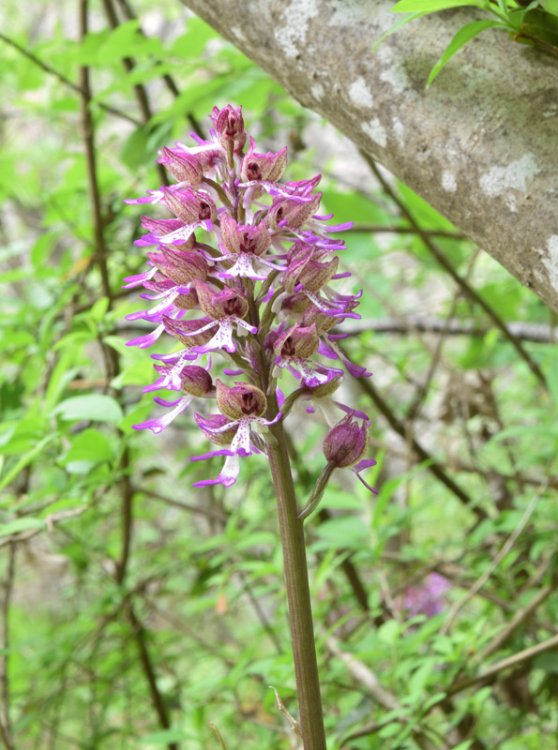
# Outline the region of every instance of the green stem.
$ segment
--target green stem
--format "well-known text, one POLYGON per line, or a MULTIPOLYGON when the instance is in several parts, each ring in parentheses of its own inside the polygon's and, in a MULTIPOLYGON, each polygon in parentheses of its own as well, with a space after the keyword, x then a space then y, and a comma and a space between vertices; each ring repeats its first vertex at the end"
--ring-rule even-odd
POLYGON ((313 627, 304 534, 302 522, 298 517, 298 510, 286 440, 282 424, 276 424, 269 429, 275 440, 268 443, 268 455, 276 494, 289 613, 291 636, 296 678, 301 730, 304 750, 326 750, 326 743, 313 627))
POLYGON ((215 190, 219 196, 226 207, 230 210, 232 210, 232 205, 227 195, 224 190, 219 183, 212 179, 207 177, 203 177, 202 182, 206 184, 215 190))
POLYGON ((301 521, 303 521, 310 515, 311 515, 318 506, 322 497, 335 467, 334 464, 328 462, 322 471, 317 481, 308 504, 299 512, 298 516, 301 521))

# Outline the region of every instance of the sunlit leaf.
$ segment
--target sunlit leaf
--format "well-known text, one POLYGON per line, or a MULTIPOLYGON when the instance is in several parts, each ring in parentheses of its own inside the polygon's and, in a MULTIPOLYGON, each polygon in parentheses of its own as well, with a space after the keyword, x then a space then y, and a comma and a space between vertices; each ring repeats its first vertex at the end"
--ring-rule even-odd
POLYGON ((123 415, 121 407, 115 399, 109 396, 101 394, 90 394, 86 395, 73 397, 62 402, 52 412, 63 420, 69 421, 76 420, 87 420, 118 423, 122 419, 123 415))
POLYGON ((458 51, 474 38, 487 29, 501 26, 500 22, 490 19, 471 22, 460 28, 440 58, 432 69, 428 77, 427 83, 427 87, 429 87, 444 67, 458 51))

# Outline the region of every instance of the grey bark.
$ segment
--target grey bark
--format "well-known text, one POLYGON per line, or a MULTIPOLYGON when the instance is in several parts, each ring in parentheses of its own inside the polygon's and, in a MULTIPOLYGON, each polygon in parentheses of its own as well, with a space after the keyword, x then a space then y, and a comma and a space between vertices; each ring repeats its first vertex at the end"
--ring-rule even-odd
POLYGON ((428 72, 458 28, 477 17, 474 11, 452 11, 423 18, 402 29, 372 52, 372 44, 394 23, 391 0, 181 0, 275 78, 305 106, 323 115, 379 162, 415 190, 557 311, 558 305, 558 61, 531 48, 511 42, 504 33, 486 32, 451 61, 428 92, 424 89, 428 72))

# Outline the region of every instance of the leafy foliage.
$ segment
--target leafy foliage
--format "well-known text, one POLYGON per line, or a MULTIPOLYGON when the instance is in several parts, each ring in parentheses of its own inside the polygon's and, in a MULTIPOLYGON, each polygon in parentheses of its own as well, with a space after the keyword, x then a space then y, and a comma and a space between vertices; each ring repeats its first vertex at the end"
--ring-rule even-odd
POLYGON ((399 0, 393 6, 393 13, 410 14, 398 22, 376 43, 375 48, 388 36, 394 33, 407 23, 423 16, 450 9, 465 8, 476 8, 493 17, 468 23, 460 28, 430 72, 426 84, 428 88, 443 68, 464 46, 481 33, 489 29, 498 29, 507 31, 514 40, 539 47, 546 52, 558 57, 558 4, 554 0, 399 0))

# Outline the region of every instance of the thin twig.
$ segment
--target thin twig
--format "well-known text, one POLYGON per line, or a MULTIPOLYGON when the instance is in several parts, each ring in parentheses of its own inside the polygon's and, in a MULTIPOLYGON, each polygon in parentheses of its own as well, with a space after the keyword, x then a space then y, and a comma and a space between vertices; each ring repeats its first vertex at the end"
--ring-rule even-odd
MULTIPOLYGON (((384 233, 395 234, 417 234, 416 228, 412 227, 393 226, 364 224, 354 224, 350 231, 352 232, 378 234, 384 233)), ((456 231, 436 230, 422 230, 428 237, 436 237, 457 240, 467 239, 465 234, 456 231)))
MULTIPOLYGON (((81 124, 86 156, 89 195, 96 250, 96 259, 101 275, 103 292, 109 302, 109 310, 112 306, 113 298, 108 267, 108 250, 105 239, 101 207, 101 199, 97 173, 94 126, 89 109, 91 94, 89 71, 88 66, 82 66, 80 70, 81 96, 81 124)), ((148 685, 151 701, 162 729, 170 729, 171 725, 169 713, 163 697, 158 687, 155 668, 147 643, 147 633, 135 609, 132 599, 124 597, 123 608, 130 625, 137 647, 140 664, 148 685)), ((120 487, 121 493, 121 535, 122 539, 120 557, 115 568, 115 581, 124 593, 131 552, 133 528, 133 498, 134 494, 128 472, 130 461, 129 449, 125 445, 120 465, 121 473, 120 487)), ((107 380, 114 377, 120 373, 120 362, 116 351, 104 345, 102 350, 106 352, 105 362, 107 380)), ((88 0, 79 0, 79 32, 82 40, 86 37, 88 30, 88 18, 89 4, 88 0)), ((170 741, 167 744, 168 750, 178 750, 178 743, 170 741)))
POLYGON ((470 589, 465 596, 453 605, 450 611, 442 629, 442 635, 448 632, 460 611, 484 586, 499 565, 511 550, 522 532, 526 527, 536 506, 547 486, 546 485, 532 498, 524 512, 517 526, 502 546, 500 550, 491 563, 470 589))
MULTIPOLYGON (((104 225, 102 213, 100 193, 97 180, 96 152, 93 122, 90 107, 92 97, 90 83, 89 66, 80 66, 80 85, 81 125, 84 144, 87 170, 89 200, 94 236, 95 254, 101 276, 103 292, 111 305, 112 296, 107 261, 108 252, 105 242, 103 229, 104 225)), ((80 0, 80 36, 83 40, 88 33, 87 12, 87 0, 80 0)))
MULTIPOLYGON (((558 647, 558 634, 551 638, 499 661, 477 675, 457 682, 448 689, 447 693, 442 696, 427 709, 429 713, 450 697, 478 684, 495 678, 500 672, 519 665, 534 658, 540 654, 558 647)), ((345 742, 373 734, 397 719, 391 719, 383 722, 375 722, 353 732, 345 738, 345 742)))
MULTIPOLYGON (((43 61, 37 56, 4 34, 0 32, 0 40, 6 43, 48 74, 53 76, 66 86, 76 92, 83 96, 85 92, 81 87, 73 82, 51 66, 43 61)), ((120 118, 137 125, 142 125, 140 121, 127 113, 119 109, 100 102, 96 105, 102 109, 120 118)))
MULTIPOLYGON (((371 332, 379 334, 388 334, 405 335, 416 332, 437 334, 447 330, 447 334, 453 336, 461 336, 484 337, 490 332, 490 328, 479 326, 472 322, 457 320, 445 320, 431 316, 407 316, 398 318, 390 317, 378 319, 365 319, 343 327, 343 333, 350 337, 359 336, 367 332, 371 332)), ((545 324, 534 324, 519 322, 508 323, 508 328, 518 339, 538 343, 555 343, 555 338, 551 327, 545 324)))
POLYGON ((515 667, 523 663, 532 659, 542 653, 558 647, 558 634, 553 637, 533 646, 527 648, 501 660, 481 672, 476 676, 456 683, 449 691, 449 695, 454 695, 468 688, 495 677, 501 672, 512 667, 515 667))
POLYGON ((4 537, 0 541, 0 548, 10 545, 28 541, 34 537, 46 531, 52 531, 53 527, 59 522, 80 516, 88 510, 90 506, 86 505, 78 508, 57 512, 47 516, 44 520, 44 526, 24 532, 14 534, 4 537))
MULTIPOLYGON (((176 98, 180 95, 180 90, 174 79, 170 73, 164 73, 162 78, 169 92, 176 98)), ((197 135, 203 138, 205 137, 203 130, 195 116, 189 111, 185 116, 193 130, 197 135)), ((118 3, 125 17, 129 20, 137 20, 137 16, 134 12, 130 4, 125 0, 117 0, 118 3)), ((139 33, 148 39, 148 37, 139 23, 138 28, 139 33)))
MULTIPOLYGON (((333 637, 327 637, 326 642, 327 649, 342 662, 355 680, 366 688, 366 689, 379 705, 389 711, 397 711, 401 706, 395 695, 383 687, 374 672, 367 666, 352 655, 342 650, 338 641, 333 637)), ((431 742, 426 735, 426 730, 417 727, 412 730, 413 737, 421 748, 432 748, 431 742)), ((402 715, 393 720, 404 723, 408 721, 407 717, 402 715)), ((353 739, 357 736, 353 734, 345 739, 343 746, 349 739, 353 739)))
POLYGON ((164 503, 173 507, 195 514, 200 515, 208 519, 222 523, 227 523, 228 519, 228 515, 204 506, 199 506, 189 503, 183 501, 179 501, 162 494, 160 492, 142 487, 134 486, 134 492, 159 500, 164 503))
POLYGON ((331 635, 326 640, 327 649, 343 663, 351 675, 360 683, 365 686, 367 690, 377 702, 381 706, 390 711, 400 707, 399 703, 395 695, 383 687, 375 673, 367 666, 351 654, 346 652, 341 649, 339 641, 331 635))
MULTIPOLYGON (((158 687, 156 673, 151 655, 147 645, 147 633, 135 610, 133 603, 129 600, 126 605, 125 610, 132 628, 132 632, 137 644, 141 666, 147 681, 150 693, 151 700, 158 717, 160 725, 164 729, 171 729, 171 723, 167 707, 163 696, 158 687)), ((167 745, 168 750, 178 750, 179 747, 177 742, 170 741, 167 745)))
MULTIPOLYGON (((427 373, 421 386, 418 388, 413 400, 407 410, 406 418, 408 423, 410 423, 417 418, 420 410, 425 401, 437 370, 441 362, 443 348, 447 340, 449 325, 456 312, 458 303, 461 296, 460 290, 458 288, 454 295, 449 313, 446 320, 446 324, 441 332, 440 336, 436 342, 435 349, 431 357, 427 373)), ((479 252, 477 249, 472 255, 469 261, 465 278, 468 281, 478 257, 479 252)))
MULTIPOLYGON (((550 595, 556 589, 556 580, 551 583, 542 587, 528 603, 528 604, 515 612, 513 617, 506 625, 477 656, 477 661, 481 663, 504 645, 517 628, 523 624, 550 595)), ((555 564, 552 557, 528 582, 524 587, 524 590, 531 591, 536 589, 545 573, 546 573, 551 564, 555 564)))
POLYGON ((500 316, 469 284, 466 280, 459 275, 442 251, 423 230, 405 204, 399 197, 396 192, 382 174, 374 160, 362 151, 361 153, 363 157, 369 166, 383 189, 390 197, 398 207, 400 212, 404 217, 415 229, 417 234, 421 239, 425 247, 450 276, 462 291, 464 295, 483 310, 514 348, 527 365, 540 384, 546 388, 546 380, 540 368, 518 338, 514 336, 500 316))
MULTIPOLYGON (((101 276, 101 282, 103 294, 108 300, 108 308, 111 309, 113 302, 108 265, 108 249, 105 242, 103 217, 100 192, 97 175, 97 163, 94 124, 90 109, 92 95, 90 81, 90 75, 89 66, 80 66, 79 76, 80 80, 80 101, 81 127, 85 153, 90 211, 94 237, 95 255, 95 260, 101 276)), ((100 345, 103 356, 108 366, 107 377, 108 381, 115 377, 119 369, 119 356, 116 350, 100 341, 100 345)), ((79 26, 80 40, 84 40, 88 32, 88 0, 79 0, 79 26)))
MULTIPOLYGON (((143 122, 147 125, 150 121, 153 115, 146 87, 141 82, 134 84, 134 92, 141 114, 143 122)), ((113 30, 119 28, 119 22, 112 0, 102 0, 106 15, 110 25, 113 30)), ((136 64, 132 57, 127 56, 122 58, 122 63, 127 73, 132 73, 136 66, 136 64)), ((156 166, 162 185, 168 185, 169 181, 165 167, 158 162, 156 166)))
POLYGON ((208 724, 210 730, 217 740, 221 749, 222 750, 227 750, 227 747, 223 738, 215 723, 210 721, 208 724))

